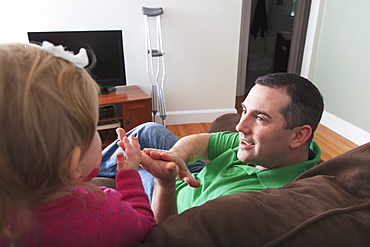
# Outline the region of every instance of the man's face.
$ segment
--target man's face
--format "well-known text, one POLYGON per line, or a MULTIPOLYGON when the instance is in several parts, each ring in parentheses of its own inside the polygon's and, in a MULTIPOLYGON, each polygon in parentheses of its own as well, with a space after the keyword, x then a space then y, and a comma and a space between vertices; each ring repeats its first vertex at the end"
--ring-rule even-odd
POLYGON ((248 95, 242 104, 243 108, 243 114, 236 128, 240 135, 240 141, 238 153, 238 157, 241 161, 255 164, 268 168, 273 168, 286 165, 291 150, 290 145, 293 134, 292 130, 285 130, 285 118, 279 111, 290 102, 290 98, 285 91, 256 84, 250 91, 248 95))

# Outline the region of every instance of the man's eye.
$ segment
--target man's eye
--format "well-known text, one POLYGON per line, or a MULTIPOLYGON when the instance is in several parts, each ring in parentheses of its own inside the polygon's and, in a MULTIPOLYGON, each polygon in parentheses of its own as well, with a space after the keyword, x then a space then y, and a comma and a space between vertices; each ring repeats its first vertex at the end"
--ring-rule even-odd
POLYGON ((255 118, 259 121, 265 121, 265 119, 259 116, 258 116, 255 118))

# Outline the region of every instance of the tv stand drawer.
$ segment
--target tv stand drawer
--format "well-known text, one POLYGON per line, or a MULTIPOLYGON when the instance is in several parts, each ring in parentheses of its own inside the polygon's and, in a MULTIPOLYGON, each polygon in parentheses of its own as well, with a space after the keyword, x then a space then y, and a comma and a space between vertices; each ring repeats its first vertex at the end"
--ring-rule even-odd
MULTIPOLYGON (((103 122, 117 120, 121 121, 121 127, 128 131, 137 126, 143 123, 152 121, 152 102, 151 97, 141 90, 138 86, 134 85, 129 86, 117 87, 115 91, 113 91, 108 94, 99 95, 99 107, 114 106, 115 111, 111 113, 111 109, 112 108, 108 107, 110 113, 108 114, 112 117, 107 116, 99 119, 99 122, 103 122), (120 111, 117 109, 120 105, 121 107, 120 111)), ((110 135, 105 135, 101 133, 102 140, 102 146, 103 148, 110 144, 114 139, 112 141, 112 135, 110 131, 110 135), (103 137, 107 136, 107 138, 103 137)), ((104 131, 107 132, 106 128, 104 131)))

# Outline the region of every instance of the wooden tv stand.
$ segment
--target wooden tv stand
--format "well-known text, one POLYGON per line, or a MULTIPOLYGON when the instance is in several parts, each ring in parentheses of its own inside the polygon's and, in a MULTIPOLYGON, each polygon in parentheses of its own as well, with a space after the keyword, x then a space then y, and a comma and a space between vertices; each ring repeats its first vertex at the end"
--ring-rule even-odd
MULTIPOLYGON (((152 101, 150 96, 149 96, 136 85, 131 85, 129 86, 117 87, 115 91, 111 92, 108 94, 99 95, 99 107, 114 106, 114 115, 112 116, 104 117, 99 119, 99 123, 105 123, 116 122, 120 121, 122 127, 127 131, 128 131, 140 124, 152 121, 152 101)), ((99 130, 100 135, 102 139, 103 148, 116 139, 115 131, 116 127, 110 128, 112 129, 107 128, 103 130, 99 130)))

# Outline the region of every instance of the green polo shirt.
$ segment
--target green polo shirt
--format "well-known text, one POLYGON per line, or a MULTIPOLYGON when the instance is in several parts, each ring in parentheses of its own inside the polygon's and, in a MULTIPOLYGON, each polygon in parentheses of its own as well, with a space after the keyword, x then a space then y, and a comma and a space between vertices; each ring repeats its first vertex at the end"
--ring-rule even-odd
POLYGON ((221 132, 219 133, 212 133, 209 141, 208 154, 210 162, 206 166, 200 173, 194 173, 193 175, 202 185, 197 188, 192 188, 184 182, 180 180, 176 181, 177 202, 178 212, 180 213, 192 207, 201 205, 207 201, 216 198, 220 196, 234 194, 247 191, 259 191, 268 188, 280 188, 284 185, 294 180, 297 176, 315 166, 321 157, 321 150, 317 143, 312 141, 310 148, 316 156, 310 160, 292 165, 268 170, 261 170, 253 167, 244 162, 242 162, 237 158, 237 154, 239 145, 239 134, 232 132, 221 132))

